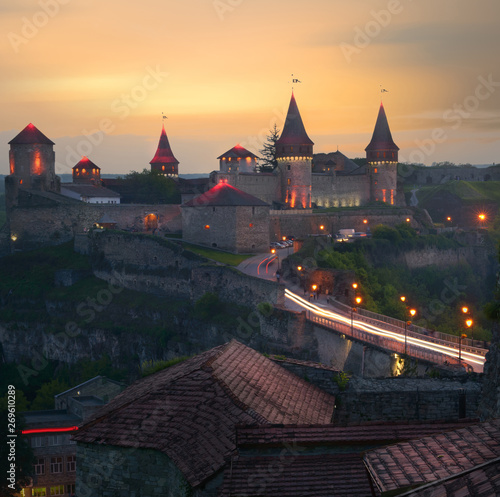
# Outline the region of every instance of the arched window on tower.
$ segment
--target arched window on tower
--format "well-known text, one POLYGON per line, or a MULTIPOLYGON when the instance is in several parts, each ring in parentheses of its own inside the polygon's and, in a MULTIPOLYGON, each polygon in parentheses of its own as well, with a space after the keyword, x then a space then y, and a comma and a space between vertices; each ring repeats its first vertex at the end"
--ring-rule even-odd
POLYGON ((290 170, 291 169, 291 165, 289 163, 287 166, 287 170, 290 170))

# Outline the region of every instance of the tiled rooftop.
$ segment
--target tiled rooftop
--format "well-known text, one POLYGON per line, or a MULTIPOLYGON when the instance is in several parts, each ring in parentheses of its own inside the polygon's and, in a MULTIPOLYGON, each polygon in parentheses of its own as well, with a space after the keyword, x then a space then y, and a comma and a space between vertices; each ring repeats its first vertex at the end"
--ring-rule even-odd
POLYGON ((383 492, 399 489, 403 491, 414 486, 432 482, 446 478, 488 462, 500 456, 500 420, 494 420, 448 432, 386 447, 369 452, 365 456, 365 463, 379 489, 383 492))
POLYGON ((298 443, 304 445, 328 445, 385 444, 419 438, 458 429, 471 425, 472 421, 465 422, 403 423, 370 424, 355 426, 316 425, 259 426, 247 426, 237 427, 237 443, 239 447, 266 446, 278 446, 284 443, 298 443))
POLYGON ((224 466, 226 458, 236 453, 235 425, 291 422, 304 424, 329 423, 333 415, 334 398, 312 385, 290 373, 255 351, 234 340, 228 344, 210 350, 193 358, 138 381, 128 388, 97 413, 73 438, 79 442, 105 444, 126 447, 139 447, 159 450, 172 459, 192 486, 198 485, 224 466))
POLYGON ((285 447, 279 456, 250 456, 234 458, 225 470, 223 483, 218 497, 302 497, 306 496, 323 497, 371 497, 370 483, 360 454, 352 454, 298 455, 293 447, 289 448, 285 447))
POLYGON ((426 485, 420 489, 399 495, 410 497, 491 497, 500 495, 500 460, 498 458, 493 461, 485 464, 478 468, 435 483, 426 485))

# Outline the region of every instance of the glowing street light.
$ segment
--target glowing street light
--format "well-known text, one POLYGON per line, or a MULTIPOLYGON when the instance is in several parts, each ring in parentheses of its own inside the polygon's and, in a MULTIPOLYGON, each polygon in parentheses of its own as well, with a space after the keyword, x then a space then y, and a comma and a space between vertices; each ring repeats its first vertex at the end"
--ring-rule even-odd
POLYGON ((410 218, 406 218, 406 222, 409 223, 410 223, 411 219, 410 218))
POLYGON ((355 301, 357 305, 358 303, 358 305, 362 302, 362 298, 358 296, 359 297, 356 297, 355 301))
POLYGON ((405 296, 401 296, 400 299, 403 303, 404 302, 406 301, 406 297, 405 296))
POLYGON ((320 225, 319 228, 320 230, 324 230, 325 229, 324 225, 320 225))
POLYGON ((446 220, 449 222, 451 222, 452 219, 451 216, 447 216, 446 220))
MULTIPOLYGON (((351 307, 351 336, 353 333, 353 316, 354 312, 357 312, 357 308, 355 307, 351 307)), ((356 296, 355 301, 355 302, 358 306, 362 301, 362 299, 360 296, 356 296)), ((354 287, 354 284, 353 285, 354 287)), ((356 285, 357 287, 357 284, 356 285)))
POLYGON ((300 271, 302 271, 303 267, 302 269, 302 266, 297 266, 297 270, 300 271))
POLYGON ((366 219, 364 219, 363 222, 363 224, 368 224, 368 220, 366 219))
POLYGON ((357 289, 358 287, 358 285, 355 281, 353 284, 352 282, 352 287, 353 289, 357 289))
POLYGON ((317 286, 316 284, 313 284, 311 288, 312 288, 313 291, 316 291, 318 287, 317 286))

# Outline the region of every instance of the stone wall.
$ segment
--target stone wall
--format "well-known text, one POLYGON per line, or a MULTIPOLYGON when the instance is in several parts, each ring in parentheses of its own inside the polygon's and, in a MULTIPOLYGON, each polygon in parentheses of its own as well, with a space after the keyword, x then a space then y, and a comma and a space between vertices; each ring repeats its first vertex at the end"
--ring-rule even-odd
POLYGON ((284 305, 284 286, 274 282, 246 275, 231 267, 219 265, 211 265, 207 260, 188 251, 184 251, 180 245, 158 237, 103 231, 92 234, 92 256, 94 263, 94 274, 107 281, 115 280, 127 288, 140 291, 179 298, 186 298, 196 302, 205 292, 215 292, 224 301, 254 307, 261 302, 268 302, 274 305, 284 305))
POLYGON ((410 218, 411 225, 416 228, 420 228, 420 223, 414 219, 414 214, 412 209, 408 208, 400 208, 388 209, 372 207, 364 209, 358 209, 351 211, 323 213, 284 215, 277 215, 273 213, 270 218, 270 233, 271 241, 280 240, 283 235, 287 236, 304 237, 311 234, 323 234, 328 233, 335 234, 341 229, 347 229, 351 228, 361 232, 366 231, 368 226, 372 228, 379 224, 383 224, 393 226, 406 222, 406 218, 410 218), (320 230, 320 226, 324 226, 324 230, 320 230), (367 223, 363 222, 367 219, 367 223))
POLYGON ((54 245, 71 240, 77 234, 89 229, 106 214, 116 221, 118 229, 125 229, 141 231, 146 230, 145 217, 153 213, 157 218, 158 229, 163 232, 176 232, 182 229, 179 205, 89 204, 70 199, 54 193, 27 191, 19 190, 19 205, 9 209, 10 233, 16 236, 16 241, 11 242, 11 249, 27 250, 45 245, 54 245))
POLYGON ((223 180, 235 187, 240 189, 270 204, 281 198, 281 184, 280 175, 276 173, 247 173, 239 174, 234 172, 230 173, 215 171, 210 175, 210 187, 214 186, 223 180))
POLYGON ((354 378, 349 381, 346 391, 337 395, 337 409, 334 416, 334 422, 341 424, 374 421, 383 422, 413 420, 429 421, 438 420, 456 420, 462 418, 475 418, 478 414, 478 409, 481 392, 481 383, 477 381, 469 381, 463 382, 450 380, 426 379, 390 378, 373 380, 354 378))
POLYGON ((246 253, 264 252, 269 249, 269 206, 182 206, 183 239, 189 242, 201 244, 233 252, 246 253))
POLYGON ((364 174, 360 175, 341 175, 316 173, 312 175, 312 200, 317 206, 326 208, 333 207, 353 207, 363 205, 370 201, 370 184, 368 175, 364 174))
POLYGON ((451 167, 447 168, 443 167, 435 167, 415 168, 410 171, 406 169, 402 170, 406 182, 419 185, 433 185, 440 184, 455 180, 474 181, 500 181, 500 166, 492 166, 487 168, 467 167, 451 167))
POLYGON ((117 447, 95 444, 83 444, 77 443, 77 463, 76 494, 80 497, 116 497, 117 495, 131 497, 150 497, 159 496, 186 497, 191 496, 191 488, 189 484, 170 458, 156 450, 117 447))
POLYGON ((479 410, 479 414, 482 420, 496 418, 500 418, 500 387, 499 383, 500 373, 500 326, 498 322, 495 322, 492 328, 492 338, 489 350, 486 356, 486 361, 484 369, 484 373, 483 394, 479 410))

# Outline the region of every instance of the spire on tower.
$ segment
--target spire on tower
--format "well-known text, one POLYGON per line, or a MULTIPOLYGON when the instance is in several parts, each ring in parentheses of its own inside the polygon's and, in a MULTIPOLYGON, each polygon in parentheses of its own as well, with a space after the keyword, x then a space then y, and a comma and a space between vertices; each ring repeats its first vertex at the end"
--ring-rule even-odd
POLYGON ((312 145, 314 145, 313 141, 308 136, 303 123, 293 92, 291 98, 286 119, 284 125, 280 138, 276 141, 277 152, 278 156, 286 155, 290 155, 289 152, 295 152, 293 153, 298 156, 299 148, 294 151, 290 148, 296 146, 305 148, 301 151, 305 154, 312 155, 312 145))
POLYGON ((398 151, 399 147, 394 143, 389 126, 383 103, 381 102, 377 119, 371 141, 365 149, 366 152, 387 151, 398 151))
POLYGON ((155 170, 163 174, 170 176, 178 176, 178 166, 179 162, 174 156, 167 137, 164 124, 164 121, 162 125, 162 130, 156 153, 154 157, 150 162, 152 171, 155 170))

